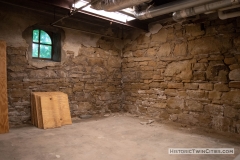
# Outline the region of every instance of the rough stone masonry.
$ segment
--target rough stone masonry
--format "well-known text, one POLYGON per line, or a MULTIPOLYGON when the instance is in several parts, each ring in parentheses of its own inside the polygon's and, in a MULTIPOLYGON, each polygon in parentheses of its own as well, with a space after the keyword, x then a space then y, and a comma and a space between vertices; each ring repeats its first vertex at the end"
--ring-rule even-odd
POLYGON ((197 24, 179 24, 167 25, 162 28, 155 34, 146 34, 135 33, 128 37, 127 44, 123 51, 124 55, 122 65, 123 90, 125 95, 124 104, 124 109, 134 114, 150 116, 164 120, 169 120, 187 124, 210 128, 221 131, 226 131, 240 133, 240 33, 240 18, 223 21, 219 20, 209 21, 197 24))
POLYGON ((44 23, 49 24, 52 20, 51 16, 42 15, 29 10, 22 10, 0 6, 0 14, 3 18, 0 27, 0 38, 6 41, 8 46, 7 51, 9 118, 11 126, 21 125, 30 121, 30 92, 35 91, 61 91, 68 94, 72 117, 89 114, 101 114, 124 111, 140 115, 146 115, 163 120, 169 120, 181 123, 210 128, 221 131, 240 133, 240 19, 215 20, 192 24, 177 24, 165 25, 157 31, 146 34, 134 29, 126 33, 123 49, 116 47, 114 40, 64 29, 65 37, 63 48, 64 52, 64 62, 39 66, 29 62, 28 55, 28 45, 22 35, 26 28, 37 23, 44 23))

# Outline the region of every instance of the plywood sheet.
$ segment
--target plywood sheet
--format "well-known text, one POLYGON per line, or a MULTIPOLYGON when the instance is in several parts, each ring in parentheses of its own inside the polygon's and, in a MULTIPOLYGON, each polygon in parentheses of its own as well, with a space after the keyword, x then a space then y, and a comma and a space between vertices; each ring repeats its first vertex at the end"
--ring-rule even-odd
POLYGON ((60 92, 33 92, 31 98, 32 96, 31 106, 32 104, 32 112, 31 110, 32 116, 32 123, 39 128, 43 128, 43 129, 59 127, 63 125, 72 124, 72 120, 71 118, 69 106, 68 95, 64 93, 60 92))
POLYGON ((48 94, 54 95, 58 97, 59 106, 60 108, 60 112, 62 120, 62 125, 65 125, 72 124, 72 121, 70 111, 68 97, 68 95, 64 93, 60 92, 48 92, 48 94))
POLYGON ((60 110, 58 102, 58 100, 57 96, 41 96, 41 100, 40 98, 42 111, 43 127, 45 129, 52 128, 61 127, 62 123, 62 122, 60 114, 60 110))
POLYGON ((5 133, 9 132, 8 112, 8 108, 7 91, 7 83, 6 66, 6 43, 2 41, 0 41, 0 61, 1 59, 0 68, 0 133, 5 133))
POLYGON ((72 120, 71 118, 69 106, 68 96, 67 94, 63 94, 60 96, 58 96, 59 101, 61 110, 62 124, 63 125, 65 125, 72 124, 72 120))

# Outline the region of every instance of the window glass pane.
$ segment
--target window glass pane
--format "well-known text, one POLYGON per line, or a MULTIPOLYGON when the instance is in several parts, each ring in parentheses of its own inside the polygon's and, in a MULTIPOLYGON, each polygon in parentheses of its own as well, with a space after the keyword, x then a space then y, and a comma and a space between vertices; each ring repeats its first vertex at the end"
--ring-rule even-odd
POLYGON ((33 42, 39 42, 39 30, 33 30, 33 42))
POLYGON ((40 58, 44 58, 51 59, 52 47, 53 46, 45 45, 40 45, 40 58))
POLYGON ((38 46, 40 45, 36 44, 33 43, 32 46, 32 57, 38 57, 38 46))
POLYGON ((46 32, 41 30, 40 33, 40 43, 48 44, 52 44, 52 42, 50 36, 49 36, 47 32, 46 34, 46 32))

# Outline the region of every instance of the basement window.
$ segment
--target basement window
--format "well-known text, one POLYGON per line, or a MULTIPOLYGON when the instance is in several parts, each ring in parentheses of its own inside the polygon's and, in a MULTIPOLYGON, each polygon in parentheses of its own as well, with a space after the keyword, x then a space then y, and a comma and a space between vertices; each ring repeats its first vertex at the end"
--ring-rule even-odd
POLYGON ((31 57, 31 59, 40 60, 45 60, 57 62, 61 62, 61 43, 62 32, 57 28, 52 27, 48 26, 42 26, 38 25, 40 26, 33 27, 31 31, 32 33, 31 57))
POLYGON ((33 31, 33 35, 32 52, 32 58, 45 59, 52 59, 52 53, 53 48, 52 39, 50 35, 52 33, 48 33, 43 30, 35 29, 33 31))

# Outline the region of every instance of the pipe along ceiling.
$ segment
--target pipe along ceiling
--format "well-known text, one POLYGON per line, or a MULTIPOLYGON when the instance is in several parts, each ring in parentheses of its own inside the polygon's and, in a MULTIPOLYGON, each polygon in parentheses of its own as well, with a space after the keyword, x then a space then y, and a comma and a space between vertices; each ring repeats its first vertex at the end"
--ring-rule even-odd
POLYGON ((236 17, 240 15, 238 11, 237 13, 224 14, 223 11, 232 9, 233 8, 239 8, 240 0, 180 0, 172 2, 157 6, 154 5, 154 1, 152 0, 99 0, 91 4, 91 8, 98 10, 102 10, 110 12, 119 11, 126 8, 131 8, 135 9, 133 14, 137 19, 142 20, 148 19, 166 14, 173 13, 173 19, 176 21, 182 20, 185 18, 212 11, 217 12, 219 13, 219 17, 220 19, 224 19, 236 17))

